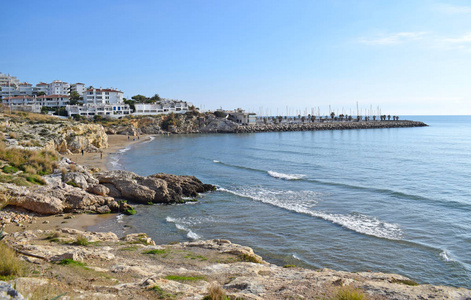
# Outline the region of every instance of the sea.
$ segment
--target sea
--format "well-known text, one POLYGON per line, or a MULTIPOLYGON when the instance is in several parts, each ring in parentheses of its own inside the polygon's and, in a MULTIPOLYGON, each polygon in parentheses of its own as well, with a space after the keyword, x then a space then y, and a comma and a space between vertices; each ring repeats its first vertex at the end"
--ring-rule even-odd
POLYGON ((159 244, 197 240, 226 239, 252 248, 268 262, 280 265, 293 265, 313 269, 326 268, 354 272, 379 272, 401 274, 421 284, 446 285, 471 288, 471 116, 400 116, 405 119, 425 122, 429 127, 233 134, 207 134, 156 136, 147 141, 127 147, 109 157, 108 169, 125 169, 144 176, 161 172, 195 176, 205 183, 216 185, 217 191, 201 195, 198 202, 179 205, 136 205, 137 214, 132 216, 117 215, 97 226, 94 230, 109 230, 121 235, 134 232, 145 232, 159 244))

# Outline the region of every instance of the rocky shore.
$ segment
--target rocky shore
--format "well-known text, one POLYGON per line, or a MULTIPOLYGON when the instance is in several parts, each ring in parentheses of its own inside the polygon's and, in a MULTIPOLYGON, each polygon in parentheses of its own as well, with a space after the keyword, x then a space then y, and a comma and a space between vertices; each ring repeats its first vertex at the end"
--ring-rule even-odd
MULTIPOLYGON (((126 171, 109 171, 89 168, 72 161, 70 157, 82 158, 84 162, 90 161, 86 155, 102 151, 110 146, 105 131, 111 130, 95 124, 73 125, 62 122, 46 124, 26 122, 4 122, 8 129, 15 128, 18 132, 7 135, 6 144, 10 147, 30 148, 41 147, 69 154, 60 160, 52 173, 43 177, 46 184, 24 187, 9 183, 0 184, 2 195, 10 206, 0 211, 0 224, 5 225, 1 243, 15 250, 20 259, 23 271, 20 276, 0 279, 0 299, 49 299, 58 296, 62 299, 200 299, 218 291, 232 299, 338 299, 342 293, 363 295, 369 299, 471 299, 471 290, 442 286, 420 285, 401 275, 369 272, 353 273, 325 269, 317 270, 302 269, 295 266, 277 266, 266 262, 249 248, 222 239, 161 245, 142 232, 119 237, 113 233, 91 232, 65 227, 77 213, 93 213, 99 216, 121 212, 133 213, 132 203, 148 204, 155 203, 169 204, 185 202, 214 189, 212 185, 204 184, 195 177, 160 174, 142 176, 126 171), (45 137, 35 147, 26 139, 37 134, 45 137), (63 225, 59 227, 44 219, 43 215, 50 215, 63 225), (81 148, 86 150, 85 157, 80 154, 81 148)), ((405 121, 363 122, 322 122, 250 126, 242 126, 227 120, 210 117, 197 128, 188 123, 184 127, 195 133, 220 132, 242 133, 251 132, 407 127, 427 126, 420 122, 405 121)), ((139 135, 143 132, 154 133, 150 128, 164 132, 154 123, 142 130, 143 122, 117 127, 121 134, 139 135)), ((172 133, 187 133, 177 127, 169 127, 172 133)), ((129 138, 119 139, 120 145, 125 146, 129 138)))
MULTIPOLYGON (((113 212, 132 212, 132 207, 123 200, 128 200, 132 203, 148 204, 159 203, 169 204, 185 202, 184 198, 195 197, 202 193, 214 190, 214 186, 203 183, 193 176, 179 176, 161 173, 144 177, 128 171, 106 171, 93 173, 85 167, 72 163, 68 158, 64 158, 59 162, 59 167, 52 175, 43 176, 46 185, 27 187, 7 183, 2 185, 1 189, 3 194, 8 196, 8 205, 20 207, 39 214, 48 215, 70 212, 77 213, 89 212, 101 214, 113 212)), ((5 223, 5 218, 0 222, 5 223)))
MULTIPOLYGON (((8 245, 17 251, 32 275, 0 283, 12 296, 16 293, 11 291, 15 286, 17 295, 11 299, 38 299, 37 295, 46 294, 50 297, 62 295, 62 299, 202 299, 209 294, 214 287, 219 287, 232 299, 338 299, 337 295, 343 291, 360 293, 371 299, 470 299, 471 290, 441 286, 419 285, 401 275, 369 272, 351 273, 326 269, 311 270, 290 266, 283 267, 270 264, 254 253, 252 249, 220 239, 215 240, 188 242, 169 245, 158 245, 143 233, 127 235, 119 238, 113 233, 86 232, 67 228, 52 230, 31 230, 8 234, 4 240, 8 245)), ((3 296, 0 286, 0 299, 10 299, 4 292, 3 296)))

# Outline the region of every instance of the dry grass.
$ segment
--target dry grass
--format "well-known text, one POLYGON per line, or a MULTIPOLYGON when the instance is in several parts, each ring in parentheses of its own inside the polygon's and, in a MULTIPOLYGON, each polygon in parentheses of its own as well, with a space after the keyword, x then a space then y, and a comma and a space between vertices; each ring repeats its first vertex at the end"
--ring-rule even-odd
MULTIPOLYGON (((23 171, 25 179, 30 182, 35 183, 41 182, 41 179, 34 175, 44 175, 52 173, 57 166, 58 162, 58 156, 56 152, 46 151, 44 150, 40 151, 12 148, 7 149, 3 141, 0 141, 0 160, 6 161, 11 166, 23 171)), ((15 182, 4 178, 3 182, 15 182)))
POLYGON ((9 277, 18 276, 22 273, 23 269, 23 265, 19 258, 17 257, 16 252, 5 244, 0 242, 0 277, 9 277))
POLYGON ((0 210, 6 206, 9 205, 11 199, 11 195, 10 191, 9 191, 2 187, 0 190, 0 210))
POLYGON ((336 295, 333 299, 338 300, 365 300, 369 299, 367 297, 362 290, 351 286, 345 286, 339 288, 336 295))
POLYGON ((229 299, 226 294, 225 290, 216 282, 214 282, 210 284, 207 290, 208 295, 203 298, 205 300, 224 300, 229 299))

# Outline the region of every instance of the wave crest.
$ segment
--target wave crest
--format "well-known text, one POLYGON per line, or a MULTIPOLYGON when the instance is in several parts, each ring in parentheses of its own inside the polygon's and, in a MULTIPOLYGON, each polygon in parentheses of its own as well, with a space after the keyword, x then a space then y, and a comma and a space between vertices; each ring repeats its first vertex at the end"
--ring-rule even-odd
POLYGON ((271 170, 267 172, 269 175, 275 178, 283 179, 288 180, 298 180, 303 178, 307 176, 306 175, 298 174, 286 174, 273 171, 272 172, 271 170))
POLYGON ((387 239, 396 240, 402 239, 402 230, 398 224, 393 224, 380 221, 375 217, 353 212, 349 214, 337 214, 313 210, 312 208, 318 203, 319 194, 311 191, 298 191, 300 192, 280 190, 278 191, 265 189, 258 187, 252 187, 248 188, 238 188, 234 190, 219 188, 220 191, 227 192, 235 195, 276 206, 287 210, 320 218, 356 232, 363 234, 387 239))

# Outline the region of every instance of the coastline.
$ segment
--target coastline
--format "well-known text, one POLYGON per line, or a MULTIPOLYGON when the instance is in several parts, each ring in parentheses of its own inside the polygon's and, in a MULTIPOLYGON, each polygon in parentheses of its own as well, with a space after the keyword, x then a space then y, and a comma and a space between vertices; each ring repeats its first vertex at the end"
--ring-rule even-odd
POLYGON ((92 153, 87 153, 87 152, 82 155, 81 153, 66 155, 65 156, 77 164, 85 166, 90 169, 94 169, 107 170, 106 164, 108 163, 108 156, 117 152, 131 145, 132 145, 150 140, 152 135, 140 135, 139 139, 135 136, 129 138, 125 135, 107 135, 109 147, 103 150, 102 149, 103 156, 100 152, 92 153))
MULTIPOLYGON (((31 213, 32 219, 28 222, 21 222, 21 224, 14 222, 5 225, 5 231, 9 233, 16 232, 20 232, 26 230, 55 230, 61 228, 70 228, 84 231, 88 231, 89 227, 95 226, 117 216, 114 214, 83 214, 66 213, 55 215, 47 216, 31 213)), ((64 155, 77 164, 85 166, 90 169, 108 170, 106 166, 110 155, 115 153, 131 145, 137 144, 142 142, 149 141, 152 135, 140 135, 139 139, 136 137, 130 137, 129 139, 124 135, 108 135, 108 141, 109 147, 103 150, 103 154, 101 157, 100 152, 94 153, 64 155)))

